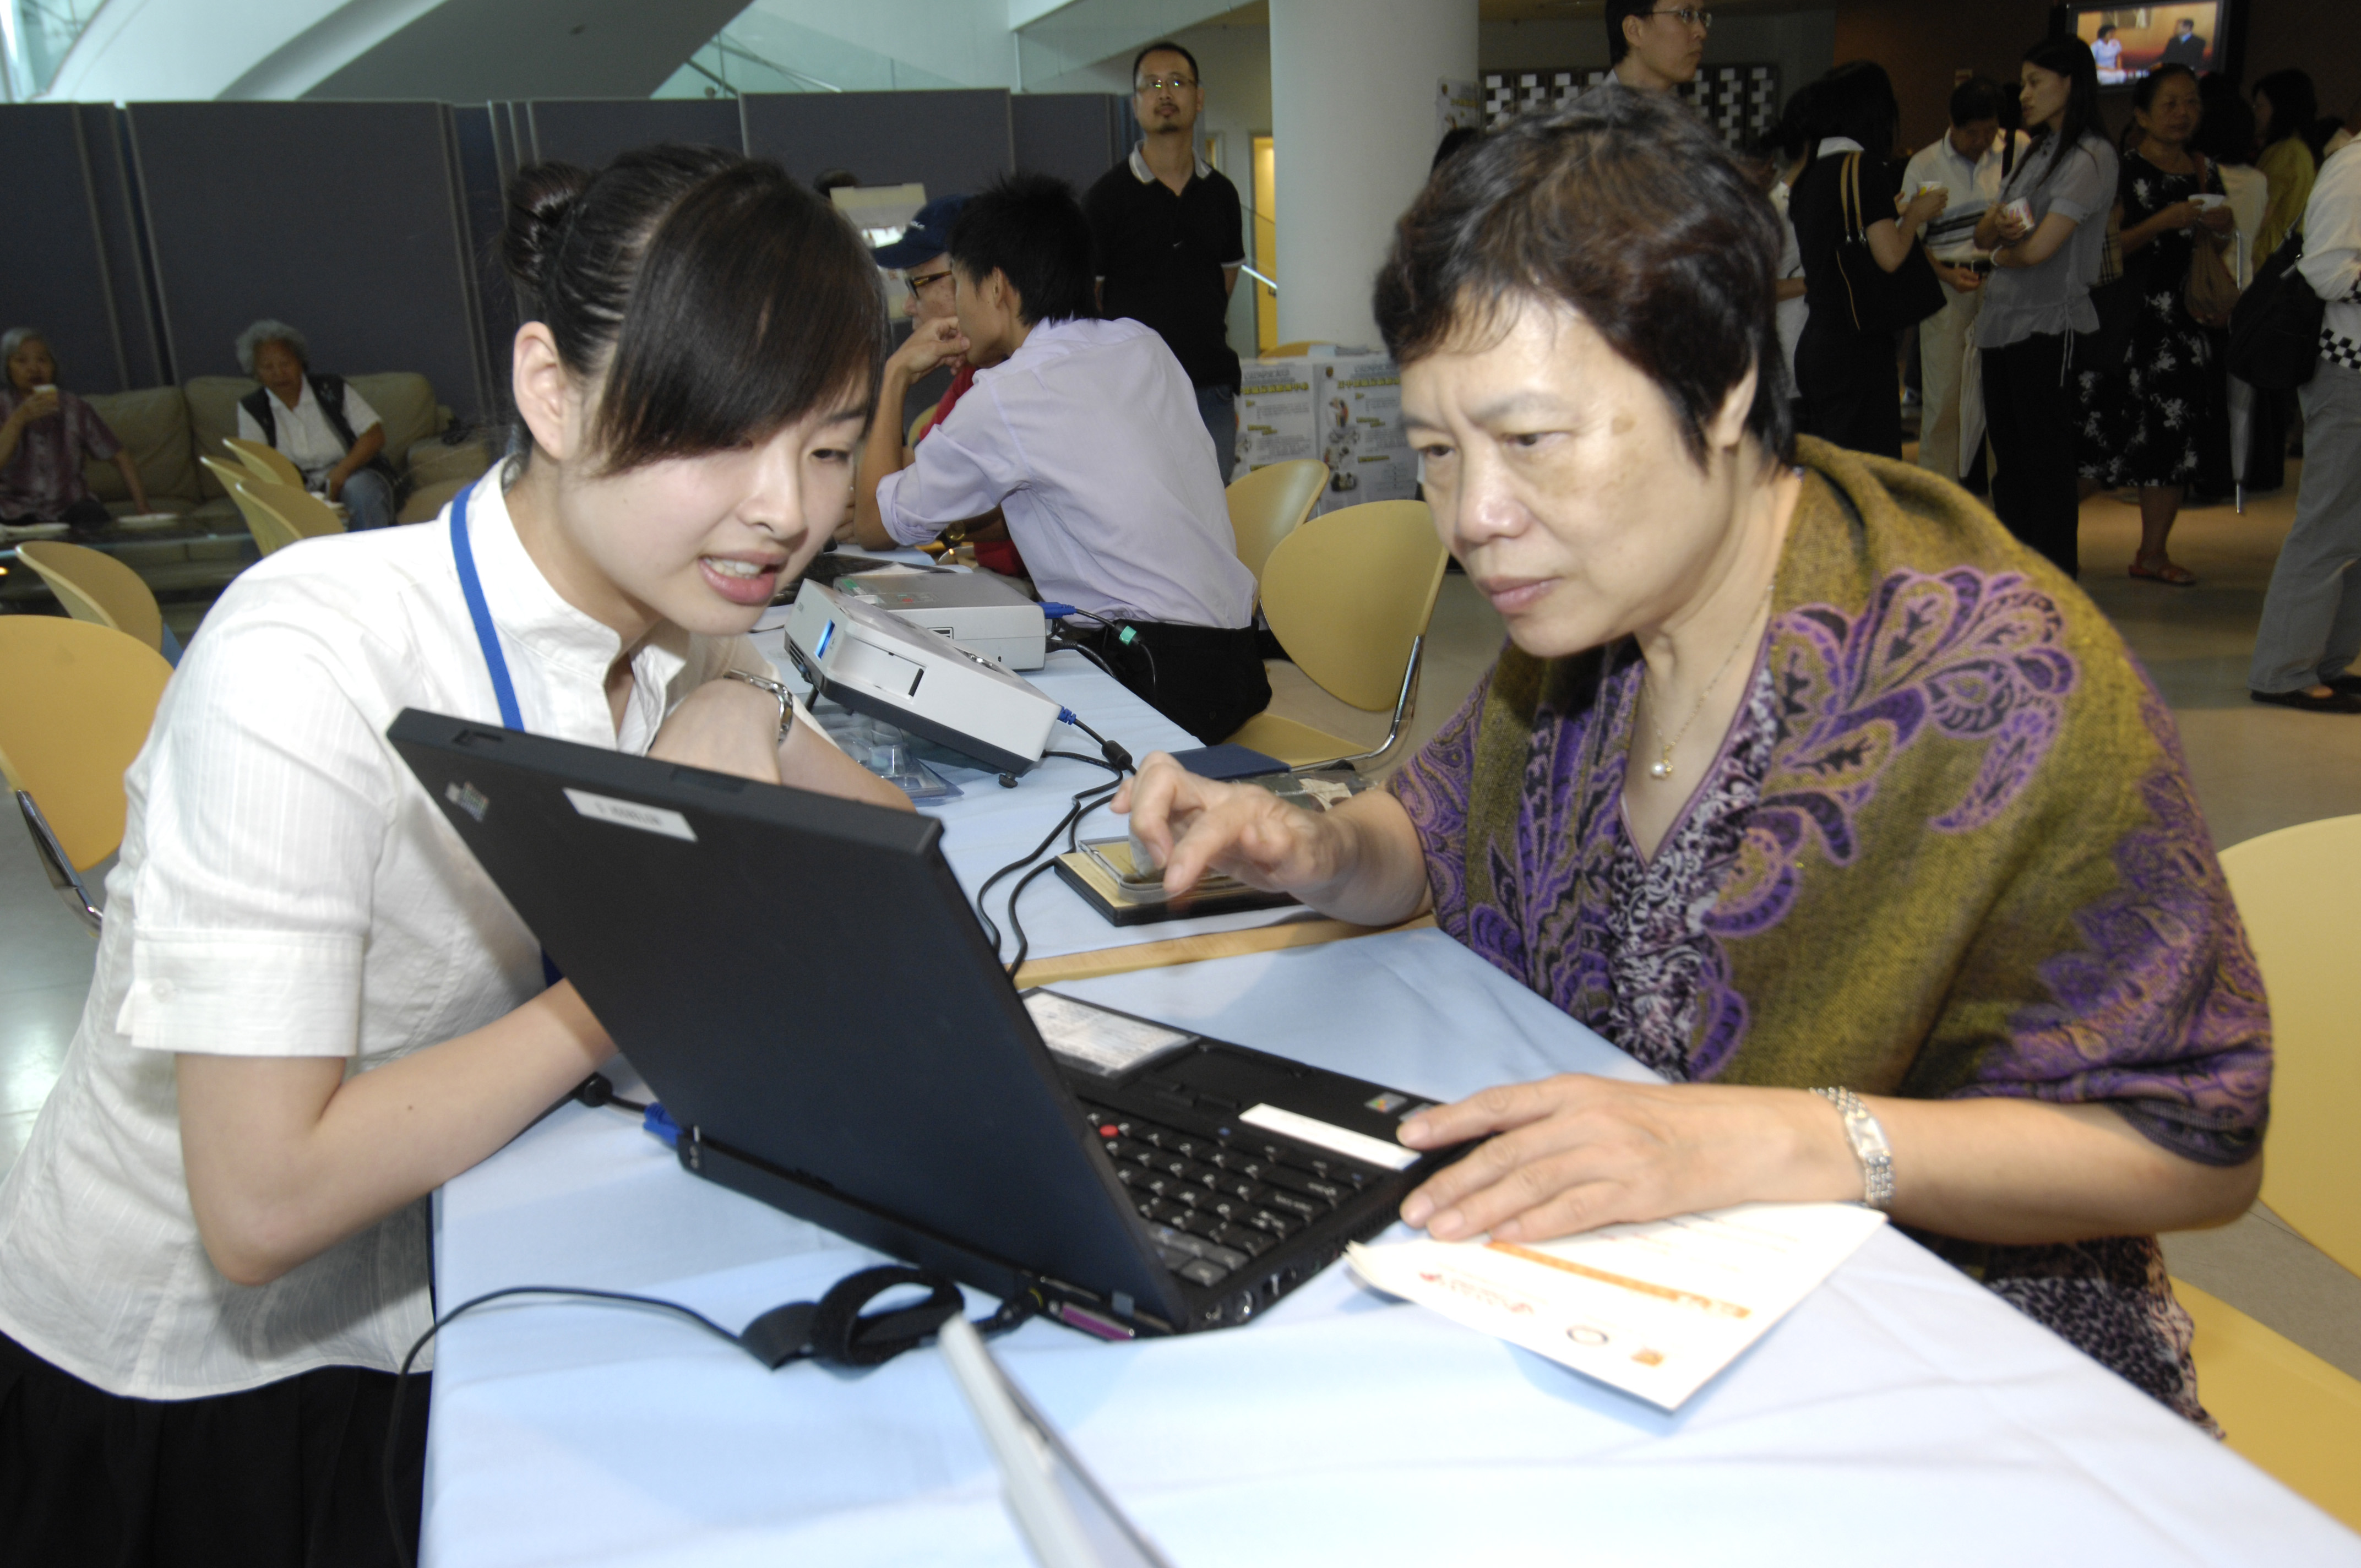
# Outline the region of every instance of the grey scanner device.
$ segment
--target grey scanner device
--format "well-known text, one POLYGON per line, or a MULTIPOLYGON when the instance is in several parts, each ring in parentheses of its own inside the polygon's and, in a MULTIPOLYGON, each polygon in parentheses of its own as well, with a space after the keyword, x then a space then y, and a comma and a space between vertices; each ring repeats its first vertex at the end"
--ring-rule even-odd
POLYGON ((785 626, 786 655, 819 696, 967 755, 1000 773, 1020 773, 1040 760, 1061 710, 1060 704, 997 663, 884 608, 806 579, 785 626))
POLYGON ((942 634, 967 650, 994 659, 1012 671, 1038 669, 1047 662, 1047 620, 1041 607, 990 572, 922 572, 896 569, 849 575, 830 585, 838 591, 895 613, 912 624, 942 634))

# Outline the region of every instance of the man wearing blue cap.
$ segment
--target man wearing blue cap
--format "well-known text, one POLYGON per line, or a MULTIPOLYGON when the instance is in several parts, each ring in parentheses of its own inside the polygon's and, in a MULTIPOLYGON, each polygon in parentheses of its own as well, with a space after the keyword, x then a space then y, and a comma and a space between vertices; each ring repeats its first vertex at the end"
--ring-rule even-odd
MULTIPOLYGON (((872 250, 879 267, 900 271, 908 294, 913 333, 886 364, 878 407, 897 418, 911 386, 947 362, 954 367, 954 378, 937 406, 930 429, 940 424, 973 383, 976 368, 958 351, 961 339, 955 310, 949 243, 950 230, 969 199, 964 193, 938 197, 922 207, 899 239, 872 250)), ((971 524, 967 533, 980 565, 1010 576, 1026 576, 1023 561, 998 518, 987 513, 991 521, 971 524)), ((903 462, 906 466, 913 455, 906 448, 903 462)))

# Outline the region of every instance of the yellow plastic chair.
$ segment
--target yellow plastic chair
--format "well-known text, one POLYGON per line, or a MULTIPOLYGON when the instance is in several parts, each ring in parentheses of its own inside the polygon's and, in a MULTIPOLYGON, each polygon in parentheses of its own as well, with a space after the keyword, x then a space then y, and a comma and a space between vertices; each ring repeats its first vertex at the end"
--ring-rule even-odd
POLYGON ((1352 742, 1307 725, 1264 712, 1227 739, 1300 767, 1373 761, 1394 746, 1414 705, 1424 634, 1440 588, 1446 557, 1426 503, 1413 500, 1367 503, 1327 514, 1301 525, 1272 549, 1262 577, 1262 607, 1271 629, 1300 670, 1329 694, 1365 711, 1393 710, 1386 739, 1376 749, 1356 752, 1352 742))
POLYGON ((1304 459, 1271 464, 1240 477, 1227 487, 1226 499, 1238 558, 1259 581, 1273 548, 1302 524, 1329 480, 1330 469, 1324 462, 1304 459))
POLYGON ((103 918, 80 875, 118 849, 125 827, 124 773, 143 746, 171 669, 159 653, 125 632, 83 621, 51 616, 0 616, 0 773, 4 773, 53 885, 94 934, 103 918))
POLYGON ((275 512, 263 507, 247 487, 254 476, 241 475, 235 482, 225 481, 225 488, 256 542, 260 554, 266 556, 299 541, 302 536, 275 512))
POLYGON ((288 457, 274 447, 240 437, 229 437, 224 439, 224 445, 236 455, 253 476, 265 481, 288 485, 300 489, 303 488, 302 476, 288 457))
POLYGON ((18 546, 18 558, 35 569, 71 618, 122 631, 163 652, 164 626, 159 608, 149 587, 129 567, 101 551, 58 541, 27 541, 18 546))
POLYGON ((905 445, 915 447, 935 422, 941 404, 938 401, 926 409, 914 418, 907 428, 905 445))
POLYGON ((2175 1278, 2172 1288, 2196 1323, 2192 1349, 2202 1400, 2224 1429, 2228 1447, 2349 1527, 2361 1530, 2361 1382, 2201 1289, 2175 1278))
MULTIPOLYGON (((2308 823, 2257 837, 2222 851, 2221 861, 2258 960, 2270 1006, 2275 1059, 2262 1201, 2298 1233, 2348 1270, 2361 1275, 2361 1142, 2353 1133, 2361 1117, 2361 978, 2345 949, 2343 918, 2361 886, 2361 814, 2308 823)), ((2354 1470, 2361 1476, 2361 1449, 2355 1450, 2354 1470)))
POLYGON ((345 532, 343 521, 330 503, 299 488, 249 478, 233 495, 245 497, 237 502, 265 554, 302 539, 323 537, 345 532), (257 515, 269 519, 272 538, 266 541, 264 529, 257 526, 257 515))

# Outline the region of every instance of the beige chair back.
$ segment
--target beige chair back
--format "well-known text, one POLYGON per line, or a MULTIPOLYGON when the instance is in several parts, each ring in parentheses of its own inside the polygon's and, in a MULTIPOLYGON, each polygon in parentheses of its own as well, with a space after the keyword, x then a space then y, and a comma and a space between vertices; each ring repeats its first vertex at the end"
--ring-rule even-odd
POLYGON ((1302 524, 1329 480, 1329 466, 1317 460, 1302 459, 1272 464, 1240 477, 1227 487, 1226 499, 1238 558, 1259 581, 1273 548, 1302 524))
POLYGON ((2274 1051, 2271 1113, 2260 1200, 2299 1234, 2353 1273, 2361 1274, 2361 1142, 2353 1133, 2361 1117, 2361 979, 2344 947, 2340 913, 2351 910, 2361 882, 2361 814, 2308 823, 2260 836, 2226 849, 2219 857, 2258 961, 2269 1005, 2274 1051))
POLYGON ((42 577, 71 618, 124 632, 161 652, 163 623, 158 602, 146 583, 132 569, 103 552, 60 541, 36 540, 19 543, 17 556, 42 577))
POLYGON ((250 474, 231 477, 231 469, 205 459, 222 477, 227 492, 253 536, 261 554, 266 556, 297 542, 302 536, 275 511, 262 506, 248 486, 258 483, 250 474))
POLYGON ((2202 1401, 2225 1431, 2226 1446, 2355 1530, 2361 1527, 2361 1382, 2238 1310, 2177 1277, 2171 1287, 2194 1324, 2192 1353, 2202 1401))
POLYGON ((1422 637, 1438 595, 1446 558, 1426 502, 1409 500, 1369 503, 1336 510, 1301 525, 1272 549, 1262 577, 1264 612, 1274 633, 1301 670, 1331 695, 1364 710, 1381 711, 1395 704, 1407 674, 1415 643, 1422 637))
POLYGON ((245 487, 256 503, 283 521, 300 538, 323 537, 346 532, 343 518, 332 504, 299 487, 249 478, 245 487))
POLYGON ((159 652, 122 631, 85 621, 42 615, 0 616, 0 767, 12 789, 33 795, 73 867, 84 871, 115 851, 122 839, 126 812, 123 775, 144 744, 171 667, 159 652))
POLYGON ((222 443, 255 477, 267 481, 288 485, 300 489, 303 488, 302 476, 288 457, 274 447, 247 438, 228 437, 222 443))

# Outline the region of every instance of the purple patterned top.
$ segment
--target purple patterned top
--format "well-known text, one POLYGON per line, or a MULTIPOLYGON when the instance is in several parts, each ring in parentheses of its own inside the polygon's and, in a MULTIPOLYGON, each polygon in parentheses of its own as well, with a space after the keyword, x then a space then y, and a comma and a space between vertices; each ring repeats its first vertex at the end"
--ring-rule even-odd
MULTIPOLYGON (((68 508, 92 498, 82 474, 82 455, 103 461, 113 458, 122 446, 102 417, 78 396, 60 390, 57 413, 50 417, 33 421, 24 426, 15 453, 0 474, 0 516, 50 521, 61 521, 68 508)), ((0 386, 0 421, 8 418, 26 398, 11 386, 0 386)))

